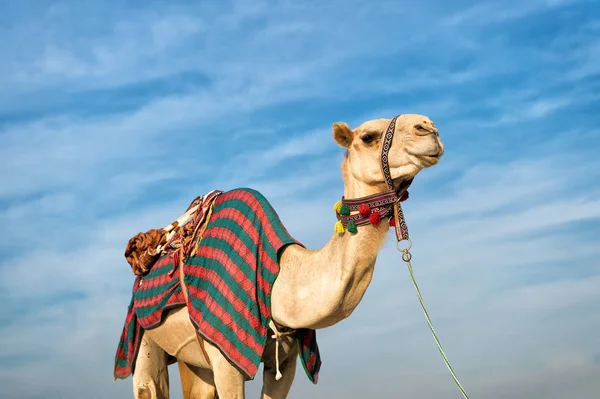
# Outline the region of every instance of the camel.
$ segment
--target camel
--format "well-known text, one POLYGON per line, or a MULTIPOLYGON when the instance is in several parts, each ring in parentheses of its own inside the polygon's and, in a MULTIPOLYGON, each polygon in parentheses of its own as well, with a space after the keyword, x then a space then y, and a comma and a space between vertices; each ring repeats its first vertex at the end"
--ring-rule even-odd
MULTIPOLYGON (((371 281, 378 252, 384 243, 390 227, 389 223, 375 223, 359 226, 355 234, 341 234, 337 230, 320 250, 311 250, 295 244, 284 247, 279 256, 279 273, 273 285, 271 295, 271 313, 273 322, 283 330, 304 328, 321 329, 332 326, 350 316, 363 297, 371 281)), ((245 397, 245 377, 222 354, 217 347, 205 341, 202 348, 185 306, 170 311, 160 326, 144 332, 133 375, 134 397, 138 399, 157 399, 169 397, 168 386, 167 355, 175 357, 178 363, 184 398, 219 398, 232 399, 245 397)), ((381 142, 391 119, 378 119, 365 122, 353 130, 346 123, 338 122, 332 125, 334 141, 346 150, 341 167, 344 186, 343 199, 355 199, 375 195, 389 190, 381 170, 381 142)), ((444 147, 434 123, 426 115, 406 114, 397 117, 388 160, 391 177, 395 188, 407 187, 420 170, 437 164, 444 152, 444 147)), ((298 344, 291 336, 284 334, 277 342, 269 337, 262 359, 264 365, 262 399, 286 399, 294 379, 298 344)))

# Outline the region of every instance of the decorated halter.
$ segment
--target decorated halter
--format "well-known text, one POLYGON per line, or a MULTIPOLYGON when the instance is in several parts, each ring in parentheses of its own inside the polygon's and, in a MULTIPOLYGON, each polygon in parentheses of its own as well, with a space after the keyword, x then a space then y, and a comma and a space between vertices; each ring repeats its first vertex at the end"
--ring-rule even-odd
POLYGON ((352 199, 345 199, 344 197, 333 206, 338 220, 334 228, 336 233, 343 234, 347 229, 350 234, 356 234, 358 226, 370 224, 375 225, 379 224, 381 220, 389 219, 388 224, 395 227, 397 241, 409 240, 409 234, 400 202, 404 201, 410 197, 407 190, 413 179, 401 183, 400 187, 394 187, 389 165, 389 152, 392 145, 398 115, 392 119, 381 141, 381 170, 388 190, 374 195, 352 199))

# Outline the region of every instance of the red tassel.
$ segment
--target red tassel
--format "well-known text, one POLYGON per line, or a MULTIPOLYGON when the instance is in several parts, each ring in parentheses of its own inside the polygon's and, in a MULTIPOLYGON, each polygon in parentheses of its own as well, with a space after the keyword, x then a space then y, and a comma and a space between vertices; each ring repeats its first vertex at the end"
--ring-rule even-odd
POLYGON ((406 201, 409 197, 409 192, 407 191, 405 191, 402 195, 401 199, 400 197, 400 202, 402 202, 406 201))
POLYGON ((396 217, 392 216, 389 221, 389 226, 391 227, 395 227, 395 218, 396 217))
POLYGON ((364 217, 368 216, 371 212, 370 207, 366 204, 362 204, 359 209, 359 214, 364 217))
POLYGON ((371 214, 369 218, 371 224, 376 225, 380 223, 381 215, 379 212, 375 212, 371 214))

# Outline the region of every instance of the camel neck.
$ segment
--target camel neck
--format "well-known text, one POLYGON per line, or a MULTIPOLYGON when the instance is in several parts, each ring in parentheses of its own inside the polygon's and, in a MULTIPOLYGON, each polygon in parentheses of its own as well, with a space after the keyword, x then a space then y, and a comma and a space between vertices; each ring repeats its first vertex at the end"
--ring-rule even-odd
POLYGON ((272 300, 272 310, 275 321, 283 325, 294 328, 323 328, 333 325, 346 318, 351 314, 363 297, 371 280, 378 251, 384 242, 389 227, 386 222, 378 225, 369 225, 361 226, 356 234, 345 233, 341 234, 334 233, 328 243, 319 250, 309 250, 294 244, 285 249, 280 260, 280 272, 272 294, 278 300, 272 300))

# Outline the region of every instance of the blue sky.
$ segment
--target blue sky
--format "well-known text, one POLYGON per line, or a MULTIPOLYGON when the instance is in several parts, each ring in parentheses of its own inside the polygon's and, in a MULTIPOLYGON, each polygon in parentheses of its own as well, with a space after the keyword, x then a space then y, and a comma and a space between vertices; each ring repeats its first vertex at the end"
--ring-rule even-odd
MULTIPOLYGON (((180 215, 194 197, 212 190, 248 186, 259 189, 269 198, 292 234, 311 248, 321 247, 330 236, 335 219, 331 207, 343 192, 339 169, 343 151, 332 142, 331 123, 344 120, 353 127, 369 119, 419 112, 434 119, 447 148, 443 161, 417 176, 404 209, 414 243, 414 265, 424 298, 453 367, 471 396, 488 398, 590 398, 600 390, 600 347, 598 343, 600 295, 600 157, 600 95, 600 2, 589 0, 425 1, 235 2, 139 1, 88 2, 4 1, 0 6, 0 183, 0 302, 0 383, 6 398, 131 397, 131 380, 112 382, 112 361, 124 319, 133 276, 122 254, 127 240, 137 232, 166 225, 180 215)), ((299 372, 290 398, 346 398, 379 397, 460 398, 431 338, 407 272, 392 244, 393 235, 379 256, 373 282, 360 306, 348 320, 318 333, 324 365, 316 387, 299 372)), ((180 397, 176 369, 171 369, 173 398, 180 397)), ((259 383, 250 383, 247 390, 257 397, 259 383)))

